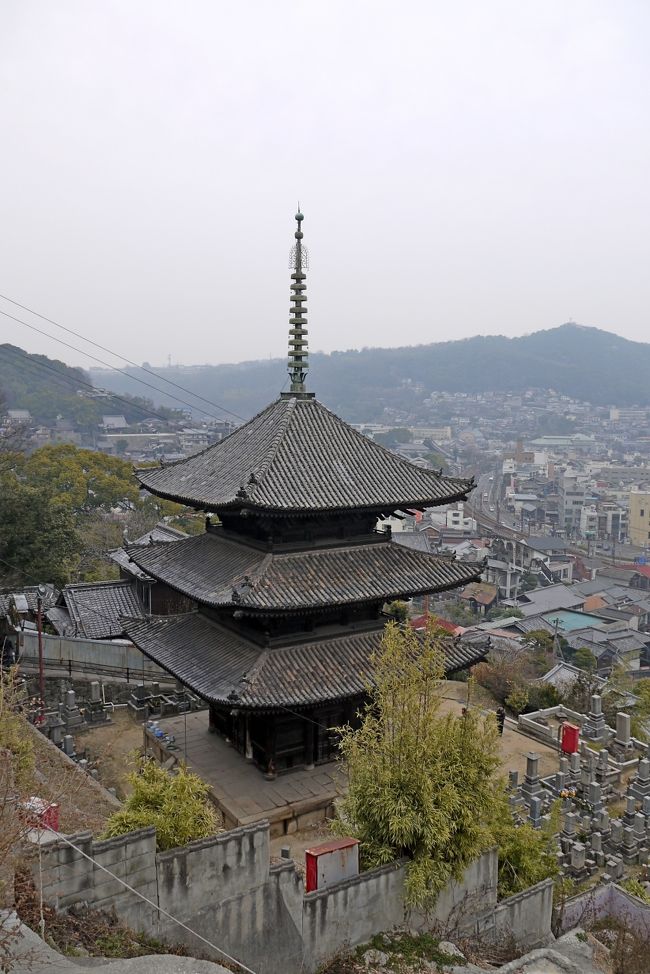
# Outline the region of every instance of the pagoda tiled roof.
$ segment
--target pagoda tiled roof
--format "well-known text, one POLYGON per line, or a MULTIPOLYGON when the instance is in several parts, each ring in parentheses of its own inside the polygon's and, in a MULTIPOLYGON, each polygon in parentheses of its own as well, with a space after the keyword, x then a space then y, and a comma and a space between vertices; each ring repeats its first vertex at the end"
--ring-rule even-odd
POLYGON ((424 508, 465 498, 474 485, 470 480, 444 477, 433 471, 416 466, 356 431, 315 399, 308 396, 284 395, 221 441, 192 456, 158 468, 142 469, 136 472, 140 483, 153 494, 204 510, 246 509, 280 513, 301 513, 363 509, 390 511, 400 507, 424 508))
MULTIPOLYGON (((160 521, 152 529, 130 543, 135 546, 141 546, 153 543, 167 543, 189 537, 186 532, 172 527, 160 521)), ((108 552, 109 558, 130 575, 141 580, 149 581, 150 577, 131 560, 124 547, 108 552)))
MULTIPOLYGON (((144 654, 208 702, 266 711, 306 706, 360 696, 372 680, 374 654, 379 650, 384 627, 364 632, 357 632, 275 648, 263 648, 196 612, 181 615, 149 617, 145 620, 123 620, 126 633, 144 654)), ((466 645, 451 637, 445 642, 446 672, 448 676, 483 659, 489 650, 488 641, 466 645)))
POLYGON ((176 542, 128 547, 127 554, 143 572, 202 604, 217 607, 234 607, 262 612, 290 612, 380 599, 387 601, 397 597, 449 589, 479 579, 484 565, 464 563, 406 548, 390 540, 302 550, 264 552, 211 531, 176 542))

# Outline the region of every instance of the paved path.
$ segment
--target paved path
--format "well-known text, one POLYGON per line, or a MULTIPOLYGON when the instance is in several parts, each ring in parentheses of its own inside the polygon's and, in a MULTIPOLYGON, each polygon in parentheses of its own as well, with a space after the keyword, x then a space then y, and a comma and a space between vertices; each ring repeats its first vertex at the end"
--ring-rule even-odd
POLYGON ((267 818, 273 823, 327 807, 342 791, 342 773, 339 765, 335 763, 320 765, 310 771, 301 768, 268 781, 261 771, 218 735, 209 733, 207 710, 186 715, 159 720, 160 727, 176 739, 177 753, 186 758, 188 766, 209 783, 227 819, 227 826, 244 825, 267 818), (187 749, 185 745, 185 720, 187 725, 187 749))
MULTIPOLYGON (((521 781, 526 769, 526 757, 529 752, 533 752, 539 755, 539 773, 542 778, 559 771, 559 755, 557 749, 529 737, 518 730, 515 721, 507 720, 503 735, 500 739, 501 762, 504 771, 517 770, 521 781)), ((466 687, 464 693, 446 692, 440 706, 440 712, 460 714, 466 698, 466 687)))
MULTIPOLYGON (((207 711, 159 720, 161 728, 176 737, 177 755, 187 756, 187 765, 209 783, 226 820, 226 827, 245 825, 267 818, 271 823, 273 836, 315 823, 303 817, 314 811, 313 819, 325 818, 325 809, 344 791, 344 777, 340 765, 334 762, 318 766, 310 771, 302 769, 281 775, 270 781, 251 763, 244 760, 241 754, 218 735, 209 733, 207 711), (278 823, 294 820, 293 824, 284 829, 278 823), (187 723, 187 752, 185 748, 185 719, 187 723)), ((539 774, 544 777, 558 770, 558 751, 520 733, 509 721, 500 742, 503 771, 517 770, 522 778, 526 768, 526 755, 532 751, 539 755, 539 774)), ((452 687, 441 703, 440 712, 460 713, 464 697, 452 687)))

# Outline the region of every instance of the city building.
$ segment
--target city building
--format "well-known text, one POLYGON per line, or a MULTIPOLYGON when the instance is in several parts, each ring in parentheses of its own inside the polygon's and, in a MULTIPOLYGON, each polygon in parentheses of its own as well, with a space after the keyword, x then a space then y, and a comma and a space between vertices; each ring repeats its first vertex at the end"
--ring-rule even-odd
POLYGON ((629 497, 629 537, 632 544, 647 548, 650 544, 650 491, 631 491, 629 497))

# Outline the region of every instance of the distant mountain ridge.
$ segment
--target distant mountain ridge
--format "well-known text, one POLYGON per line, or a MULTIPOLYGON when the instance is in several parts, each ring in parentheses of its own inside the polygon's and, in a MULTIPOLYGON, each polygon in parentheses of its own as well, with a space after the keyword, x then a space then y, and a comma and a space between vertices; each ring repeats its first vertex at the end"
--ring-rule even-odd
MULTIPOLYGON (((484 336, 424 345, 393 348, 366 348, 359 350, 311 354, 308 386, 322 402, 349 421, 368 422, 381 419, 385 406, 407 410, 416 408, 434 391, 477 393, 499 391, 514 393, 530 388, 552 388, 557 392, 600 405, 650 404, 650 344, 633 342, 603 330, 571 323, 520 337, 484 336)), ((183 385, 187 389, 245 417, 255 414, 285 387, 286 365, 284 358, 227 365, 159 368, 154 371, 183 385)), ((137 394, 138 384, 117 373, 89 370, 94 382, 115 392, 137 394)), ((173 406, 173 400, 148 392, 155 402, 173 406)))

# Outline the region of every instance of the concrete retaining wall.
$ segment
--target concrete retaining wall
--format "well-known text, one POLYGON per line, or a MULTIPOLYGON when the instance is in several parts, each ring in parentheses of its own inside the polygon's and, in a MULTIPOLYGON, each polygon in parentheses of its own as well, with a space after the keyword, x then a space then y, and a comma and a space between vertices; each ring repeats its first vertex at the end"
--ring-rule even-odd
POLYGON ((503 943, 514 938, 520 948, 531 949, 545 945, 549 940, 551 926, 553 902, 553 879, 548 879, 499 903, 493 913, 493 925, 489 924, 492 938, 496 942, 503 943))
MULTIPOLYGON (((127 676, 134 682, 145 680, 154 680, 169 682, 171 678, 162 669, 144 657, 140 650, 127 640, 93 640, 58 636, 43 634, 43 652, 46 665, 64 672, 71 670, 86 670, 90 672, 127 676)), ((21 653, 30 661, 38 662, 38 638, 37 633, 25 630, 20 635, 20 643, 21 653)))
POLYGON ((81 901, 99 909, 113 909, 128 925, 156 937, 186 943, 194 952, 207 953, 208 947, 159 910, 163 910, 260 974, 311 974, 342 950, 368 942, 376 933, 402 926, 512 938, 526 947, 545 942, 550 934, 551 882, 544 883, 496 905, 497 850, 491 849, 468 867, 461 882, 450 883, 438 899, 434 910, 425 916, 410 914, 404 906, 405 864, 398 863, 375 869, 323 890, 305 895, 302 878, 291 861, 270 865, 268 822, 226 832, 179 849, 156 854, 154 829, 143 829, 117 839, 95 842, 88 832, 71 837, 74 847, 60 839, 42 849, 43 897, 61 910, 81 901), (121 879, 133 889, 127 889, 117 880, 121 879))
POLYGON ((302 921, 302 933, 305 950, 305 957, 310 959, 309 969, 314 970, 345 948, 368 942, 375 933, 390 930, 403 924, 405 920, 404 897, 405 866, 400 864, 394 864, 373 870, 330 888, 305 895, 303 900, 302 921))
POLYGON ((650 906, 614 883, 609 883, 573 897, 566 902, 562 916, 562 933, 576 926, 588 926, 605 917, 613 917, 625 923, 641 936, 650 938, 650 906))

